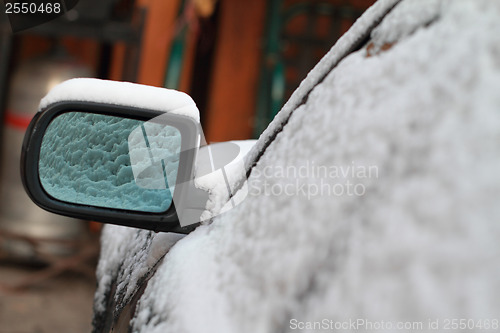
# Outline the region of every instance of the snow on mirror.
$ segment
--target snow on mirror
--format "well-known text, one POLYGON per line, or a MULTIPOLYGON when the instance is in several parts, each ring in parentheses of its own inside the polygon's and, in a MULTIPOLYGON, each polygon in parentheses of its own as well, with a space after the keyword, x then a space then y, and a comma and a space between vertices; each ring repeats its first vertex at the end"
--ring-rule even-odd
POLYGON ((178 129, 171 126, 106 115, 81 112, 67 112, 56 117, 49 125, 42 140, 39 163, 39 174, 41 185, 50 196, 61 201, 99 207, 158 213, 167 211, 171 204, 177 176, 181 143, 181 135, 178 129))

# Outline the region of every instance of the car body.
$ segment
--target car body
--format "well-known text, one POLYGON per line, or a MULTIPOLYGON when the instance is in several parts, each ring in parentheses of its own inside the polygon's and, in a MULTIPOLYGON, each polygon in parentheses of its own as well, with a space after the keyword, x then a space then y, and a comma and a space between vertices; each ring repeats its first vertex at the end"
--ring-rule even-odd
MULTIPOLYGON (((368 10, 309 74, 244 159, 249 194, 240 205, 203 223, 187 236, 107 225, 102 234, 93 323, 95 332, 275 332, 329 330, 369 330, 374 325, 383 331, 394 329, 418 330, 445 329, 456 319, 467 319, 468 329, 475 330, 481 325, 497 326, 500 310, 499 259, 500 177, 500 153, 498 146, 500 135, 500 33, 500 3, 488 0, 381 0, 368 10)), ((213 197, 209 205, 222 207, 232 196, 213 197)))

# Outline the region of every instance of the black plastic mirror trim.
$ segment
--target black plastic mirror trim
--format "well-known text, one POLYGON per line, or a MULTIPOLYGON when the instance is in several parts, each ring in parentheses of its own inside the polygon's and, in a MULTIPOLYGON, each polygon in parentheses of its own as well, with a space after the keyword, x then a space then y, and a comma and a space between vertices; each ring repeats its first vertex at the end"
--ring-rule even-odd
MULTIPOLYGON (((88 102, 69 101, 52 104, 47 108, 38 112, 31 121, 26 132, 23 143, 21 157, 21 176, 24 188, 33 202, 43 209, 53 213, 76 218, 144 229, 166 232, 189 233, 197 227, 199 223, 194 224, 181 228, 175 207, 174 201, 166 212, 160 213, 151 213, 91 206, 69 203, 55 199, 45 192, 41 184, 39 178, 38 164, 42 139, 49 124, 57 116, 66 112, 86 112, 120 117, 139 120, 148 121, 160 115, 181 132, 181 152, 177 182, 185 182, 193 179, 193 167, 196 160, 197 149, 191 149, 198 146, 201 129, 198 123, 189 117, 157 111, 125 106, 88 102)), ((179 186, 174 193, 174 197, 182 197, 182 193, 178 193, 179 186)))

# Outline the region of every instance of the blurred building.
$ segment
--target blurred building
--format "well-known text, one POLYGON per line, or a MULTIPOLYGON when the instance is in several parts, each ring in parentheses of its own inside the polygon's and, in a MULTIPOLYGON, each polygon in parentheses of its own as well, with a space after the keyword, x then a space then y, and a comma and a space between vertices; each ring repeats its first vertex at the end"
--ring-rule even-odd
POLYGON ((174 88, 190 93, 200 108, 205 133, 209 141, 222 141, 234 139, 244 139, 258 136, 267 125, 308 72, 331 47, 334 43, 375 0, 334 0, 324 1, 274 0, 270 1, 262 0, 249 1, 237 0, 174 0, 170 1, 154 0, 148 1, 144 0, 140 3, 149 9, 138 81, 143 83, 174 88))
MULTIPOLYGON (((108 1, 81 0, 78 7, 85 3, 88 8, 95 8, 99 2, 102 14, 93 14, 98 18, 139 25, 140 34, 134 44, 139 50, 132 50, 130 45, 134 38, 132 32, 121 31, 122 38, 110 38, 108 30, 124 28, 117 23, 113 27, 93 24, 102 32, 89 33, 85 24, 70 31, 66 29, 56 36, 50 37, 60 39, 71 53, 96 70, 97 77, 134 81, 141 83, 178 89, 190 93, 199 106, 206 135, 212 141, 257 137, 309 71, 334 43, 375 0, 256 0, 252 1, 232 0, 115 0, 108 1)), ((11 64, 16 64, 45 51, 49 48, 48 34, 33 33, 36 28, 14 35, 11 64)))

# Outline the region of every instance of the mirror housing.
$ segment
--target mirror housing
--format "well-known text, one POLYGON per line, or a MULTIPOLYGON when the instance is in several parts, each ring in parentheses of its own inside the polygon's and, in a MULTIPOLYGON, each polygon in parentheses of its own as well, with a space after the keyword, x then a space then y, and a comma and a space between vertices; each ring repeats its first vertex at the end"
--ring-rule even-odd
POLYGON ((39 112, 33 118, 27 130, 23 144, 21 160, 21 175, 26 192, 37 205, 46 210, 57 214, 84 219, 157 231, 188 233, 198 225, 209 194, 194 187, 194 169, 200 144, 206 145, 200 125, 198 111, 190 96, 176 91, 128 83, 89 79, 73 79, 65 82, 55 88, 42 100, 39 112), (56 199, 47 192, 40 179, 39 161, 43 139, 48 127, 55 118, 67 112, 78 112, 138 120, 145 122, 158 122, 162 125, 174 126, 181 134, 181 142, 177 178, 173 197, 174 201, 166 211, 159 213, 107 207, 101 207, 56 199))

